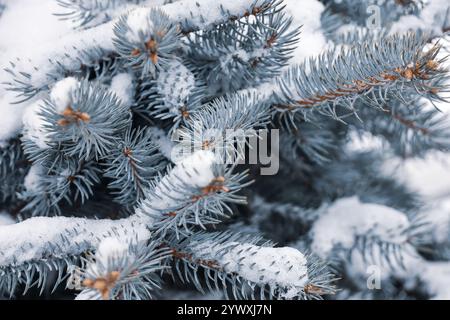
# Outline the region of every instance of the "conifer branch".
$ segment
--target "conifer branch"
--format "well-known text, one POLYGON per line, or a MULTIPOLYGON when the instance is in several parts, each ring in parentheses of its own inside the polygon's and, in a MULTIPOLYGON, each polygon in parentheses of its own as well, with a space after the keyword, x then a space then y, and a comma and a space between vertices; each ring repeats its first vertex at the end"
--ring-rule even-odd
POLYGON ((341 119, 347 109, 349 113, 357 113, 355 102, 360 100, 367 104, 380 108, 385 102, 388 95, 404 101, 403 97, 409 93, 413 93, 436 101, 440 100, 439 93, 444 89, 443 82, 448 76, 448 71, 441 66, 445 59, 435 59, 441 47, 437 45, 428 50, 423 52, 426 41, 423 37, 411 34, 401 36, 393 36, 381 39, 372 43, 366 42, 352 46, 348 51, 343 50, 336 57, 333 50, 300 66, 293 67, 280 77, 278 83, 281 92, 276 97, 274 107, 281 112, 300 112, 306 114, 313 110, 337 119, 341 119), (306 74, 304 70, 310 70, 310 74, 306 74))

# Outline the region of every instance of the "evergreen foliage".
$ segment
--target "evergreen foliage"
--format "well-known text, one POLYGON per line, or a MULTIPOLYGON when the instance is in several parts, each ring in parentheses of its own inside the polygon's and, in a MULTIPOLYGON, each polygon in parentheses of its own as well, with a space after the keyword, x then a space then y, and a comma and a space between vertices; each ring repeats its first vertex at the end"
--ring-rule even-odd
MULTIPOLYGON (((446 107, 450 83, 445 44, 449 7, 438 11, 426 1, 383 1, 321 0, 320 31, 327 44, 319 55, 293 63, 303 45, 301 29, 282 0, 251 0, 235 1, 57 0, 59 11, 54 13, 64 24, 68 19, 77 33, 59 39, 29 59, 14 58, 5 69, 4 97, 15 96, 8 104, 23 110, 21 129, 4 141, 0 139, 0 207, 18 222, 0 227, 0 295, 10 298, 28 294, 33 287, 66 298, 74 289, 78 299, 132 300, 175 297, 164 290, 172 284, 205 293, 218 292, 226 299, 267 299, 418 298, 423 294, 418 285, 405 291, 407 275, 431 285, 432 281, 414 267, 420 263, 422 270, 432 270, 431 262, 450 260, 450 217, 445 237, 430 237, 437 226, 420 196, 382 168, 392 159, 426 158, 429 152, 449 152, 450 120, 439 108, 446 107), (242 163, 246 156, 261 149, 253 149, 252 141, 266 142, 280 168, 276 174, 264 176, 259 169, 268 163, 242 163), (370 265, 383 269, 383 294, 367 290, 364 274, 370 265), (403 19, 426 19, 433 11, 437 26, 426 29, 423 24, 403 30, 399 25, 403 19), (366 24, 368 6, 380 9, 380 29, 366 24), (353 142, 368 136, 381 144, 374 148, 354 149, 353 142), (265 140, 260 128, 281 134, 265 140)), ((427 288, 426 297, 442 295, 427 288)), ((0 20, 4 8, 0 1, 0 20)))

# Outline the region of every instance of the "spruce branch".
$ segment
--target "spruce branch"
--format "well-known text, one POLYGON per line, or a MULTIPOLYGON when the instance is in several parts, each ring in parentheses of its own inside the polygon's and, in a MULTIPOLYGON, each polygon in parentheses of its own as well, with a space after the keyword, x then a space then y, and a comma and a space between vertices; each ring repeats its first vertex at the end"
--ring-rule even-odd
MULTIPOLYGON (((389 25, 377 32, 362 26, 361 16, 353 11, 379 2, 371 0, 365 5, 348 0, 327 1, 321 24, 336 47, 295 67, 288 65, 299 35, 281 0, 212 1, 208 0, 157 1, 137 0, 56 0, 64 10, 61 17, 74 21, 78 30, 49 44, 41 44, 6 68, 7 78, 2 103, 16 93, 23 109, 23 129, 18 137, 0 144, 0 223, 11 223, 10 214, 19 221, 30 216, 66 216, 33 218, 11 225, 0 226, 0 295, 13 296, 20 289, 40 288, 41 293, 68 280, 67 288, 81 291, 76 299, 150 299, 157 296, 166 274, 203 292, 222 290, 227 298, 319 299, 335 293, 334 277, 321 259, 335 263, 344 275, 373 263, 387 271, 389 277, 401 267, 408 271, 411 255, 418 254, 429 259, 447 259, 448 237, 425 237, 431 223, 418 212, 422 209, 418 196, 382 170, 387 150, 361 151, 354 145, 355 133, 388 142, 392 152, 403 157, 424 156, 431 150, 449 150, 447 116, 440 115, 435 103, 445 101, 449 78, 441 45, 430 40, 446 27, 439 25, 431 36, 420 33, 388 35, 408 13, 422 15, 418 0, 379 3, 389 25), (252 166, 255 154, 270 146, 281 171, 249 181, 262 165, 252 166), (258 232, 291 247, 278 247, 262 238, 245 234, 258 232), (273 134, 268 142, 259 129, 282 130, 279 142, 273 134), (443 250, 441 256, 425 250, 423 244, 443 250), (345 26, 352 32, 341 36, 335 29, 345 26), (92 221, 88 217, 107 218, 92 221)), ((315 0, 305 1, 302 5, 324 8, 315 0)), ((312 31, 307 16, 304 31, 312 31)), ((288 2, 286 9, 297 15, 288 2)), ((387 288, 390 295, 397 284, 387 288)), ((423 15, 436 14, 436 8, 423 15)))
POLYGON ((25 190, 19 193, 19 198, 25 202, 21 212, 32 216, 49 216, 61 214, 61 207, 62 203, 71 204, 79 200, 82 204, 93 195, 93 187, 100 182, 99 175, 100 171, 93 162, 79 163, 75 159, 70 159, 59 167, 47 170, 46 168, 38 164, 34 164, 25 178, 25 190))
POLYGON ((333 120, 325 119, 318 121, 304 121, 298 117, 290 118, 288 123, 283 122, 289 119, 285 117, 281 117, 282 125, 288 130, 283 130, 280 135, 280 150, 282 157, 298 168, 303 165, 307 165, 308 161, 318 165, 325 165, 333 159, 339 152, 340 147, 342 147, 342 140, 345 135, 346 131, 341 124, 333 120), (305 159, 300 163, 297 159, 305 159))
POLYGON ((423 51, 427 41, 423 37, 412 34, 400 36, 395 35, 370 43, 366 42, 354 45, 345 52, 344 48, 336 57, 333 49, 316 59, 312 59, 302 65, 292 67, 281 76, 277 82, 281 92, 276 94, 275 109, 280 112, 299 112, 306 117, 313 111, 341 120, 346 113, 357 113, 355 102, 359 100, 376 108, 381 108, 385 103, 388 96, 404 101, 407 94, 415 93, 432 101, 439 101, 443 99, 438 94, 446 88, 443 83, 447 76, 447 71, 442 65, 443 59, 435 59, 441 47, 436 45, 430 49, 423 51))
POLYGON ((5 146, 1 146, 0 149, 0 200, 4 203, 8 201, 13 201, 17 199, 17 194, 20 190, 20 185, 23 181, 27 172, 27 167, 28 163, 25 157, 19 141, 18 139, 14 139, 5 146), (14 171, 10 169, 14 167, 14 171))
POLYGON ((0 293, 5 292, 12 296, 18 287, 24 285, 24 294, 29 288, 37 286, 42 291, 48 282, 49 274, 55 270, 59 272, 55 280, 53 290, 66 279, 71 270, 82 262, 81 256, 96 249, 103 239, 113 237, 118 238, 125 242, 139 243, 148 239, 150 235, 146 227, 146 219, 135 216, 120 220, 91 220, 80 218, 55 217, 51 218, 40 217, 32 218, 17 224, 1 227, 0 274, 0 293))
POLYGON ((328 207, 321 207, 323 213, 311 229, 312 250, 323 259, 330 258, 335 254, 343 260, 350 259, 355 250, 362 255, 364 262, 368 265, 373 264, 393 268, 404 267, 405 255, 417 255, 412 249, 415 241, 420 241, 421 235, 427 231, 427 222, 419 215, 409 218, 403 213, 393 209, 375 204, 362 203, 357 197, 340 199, 328 207), (348 218, 341 220, 344 215, 348 218))
MULTIPOLYGON (((110 63, 115 63, 117 56, 114 41, 114 27, 120 18, 116 18, 108 22, 60 39, 49 47, 44 47, 40 50, 36 50, 28 59, 18 58, 11 62, 10 67, 5 70, 11 74, 11 80, 4 83, 7 89, 17 93, 18 99, 27 101, 40 92, 49 89, 54 83, 68 75, 79 75, 81 70, 91 67, 95 70, 105 71, 111 68, 110 63), (102 65, 106 63, 107 67, 102 65)), ((159 7, 169 18, 171 22, 179 25, 180 32, 187 33, 199 30, 204 30, 238 17, 263 14, 278 1, 271 0, 246 0, 237 2, 223 1, 215 3, 212 8, 209 0, 189 0, 167 4, 159 7)), ((143 7, 132 10, 133 15, 145 16, 155 9, 143 7)))
POLYGON ((146 0, 96 0, 92 1, 80 0, 57 0, 58 5, 62 8, 53 14, 57 16, 62 20, 69 20, 74 24, 76 28, 90 28, 106 22, 118 16, 126 10, 131 8, 135 8, 139 5, 154 6, 162 5, 168 2, 167 0, 154 0, 150 1, 146 0))
POLYGON ((149 111, 151 115, 162 120, 169 119, 173 120, 171 131, 175 130, 189 118, 192 112, 201 107, 203 99, 205 98, 206 85, 199 77, 186 66, 186 64, 175 59, 168 65, 167 69, 160 73, 156 79, 152 80, 150 84, 144 84, 143 88, 147 87, 150 89, 143 89, 140 94, 140 100, 138 103, 138 107, 149 111))
POLYGON ((114 235, 118 237, 131 238, 137 237, 140 241, 148 238, 149 234, 146 228, 146 219, 138 219, 137 215, 129 218, 120 220, 90 220, 82 218, 52 217, 53 218, 41 217, 31 218, 16 224, 1 227, 1 238, 2 236, 0 259, 0 266, 4 267, 11 266, 19 266, 25 263, 29 263, 52 257, 66 257, 80 254, 89 250, 95 249, 102 238, 114 235))
POLYGON ((239 92, 218 98, 191 113, 189 117, 186 121, 186 125, 180 128, 176 133, 180 143, 178 147, 182 153, 184 149, 190 150, 192 147, 196 150, 211 150, 224 163, 234 163, 236 159, 241 159, 243 150, 236 146, 236 142, 246 142, 246 138, 258 136, 257 129, 265 128, 270 123, 270 105, 265 96, 256 90, 244 90, 239 92))
POLYGON ((77 299, 130 300, 152 299, 152 292, 156 289, 161 289, 161 284, 160 273, 167 269, 166 261, 169 255, 169 251, 163 248, 159 248, 155 243, 125 243, 116 238, 106 238, 101 242, 96 251, 95 255, 89 255, 84 263, 84 267, 77 270, 76 276, 78 277, 79 289, 84 289, 77 299))
POLYGON ((260 238, 255 238, 224 232, 226 233, 199 233, 189 238, 183 239, 176 244, 172 244, 171 253, 175 261, 174 272, 177 278, 193 284, 202 292, 204 286, 210 290, 223 290, 227 298, 229 293, 236 299, 274 298, 283 299, 319 299, 324 295, 333 293, 333 276, 319 263, 311 257, 307 257, 293 248, 273 248, 269 242, 262 242, 260 238), (203 272, 203 278, 198 274, 203 272), (201 284, 203 279, 206 284, 201 284))
POLYGON ((118 141, 121 133, 125 131, 130 120, 131 114, 128 108, 120 101, 116 95, 103 88, 98 84, 92 84, 85 80, 73 89, 68 92, 68 99, 61 104, 56 101, 46 100, 41 115, 45 120, 44 128, 48 135, 50 143, 54 143, 62 146, 67 156, 71 157, 75 156, 81 159, 89 160, 93 158, 98 159, 106 155, 109 151, 118 141))
MULTIPOLYGON (((154 184, 153 189, 146 192, 147 199, 142 202, 133 216, 120 220, 92 220, 77 218, 54 217, 50 218, 32 218, 11 226, 2 226, 0 236, 0 266, 6 267, 11 266, 18 267, 26 263, 30 263, 51 257, 65 257, 82 254, 84 252, 95 249, 104 237, 113 236, 123 239, 132 239, 139 242, 150 238, 149 228, 153 229, 153 224, 158 222, 158 218, 166 218, 163 214, 168 212, 182 201, 193 201, 193 197, 182 199, 177 189, 170 189, 169 185, 174 183, 185 188, 193 190, 206 199, 203 203, 209 204, 212 210, 219 210, 219 204, 224 200, 220 196, 215 199, 209 196, 226 188, 222 183, 212 185, 216 172, 213 167, 214 155, 195 154, 180 161, 171 172, 154 184)), ((231 185, 227 199, 242 199, 234 196, 238 186, 231 185)), ((199 210, 202 208, 194 205, 192 210, 199 210)), ((204 150, 200 153, 209 153, 204 150)))
POLYGON ((194 226, 205 228, 205 225, 219 223, 221 218, 231 215, 233 210, 226 203, 244 203, 246 198, 236 194, 250 182, 244 182, 247 173, 233 173, 233 167, 228 167, 216 163, 217 159, 211 151, 198 150, 177 164, 168 174, 154 182, 145 200, 141 202, 137 209, 138 213, 150 216, 153 220, 152 232, 157 236, 164 237, 167 233, 174 232, 179 236, 179 234, 190 234, 194 226))
MULTIPOLYGON (((89 48, 85 48, 83 37, 73 39, 71 36, 70 41, 71 45, 69 50, 64 42, 61 44, 63 47, 60 54, 55 56, 53 52, 48 52, 52 57, 39 62, 38 60, 41 55, 29 59, 19 58, 15 59, 3 70, 11 75, 11 80, 2 83, 6 90, 16 93, 16 99, 10 103, 19 104, 30 100, 40 93, 48 90, 56 83, 60 80, 68 76, 75 76, 81 79, 92 77, 100 79, 110 72, 114 73, 118 66, 117 59, 117 55, 113 53, 112 48, 108 48, 102 47, 94 42, 89 48)), ((98 34, 102 34, 103 30, 98 30, 98 34)), ((100 37, 97 35, 93 35, 94 39, 100 37)))
POLYGON ((368 131, 377 136, 383 137, 389 144, 394 153, 404 158, 418 156, 424 156, 428 150, 436 150, 445 151, 449 150, 448 140, 449 136, 448 118, 444 113, 423 101, 414 101, 414 98, 410 98, 406 104, 402 102, 393 100, 389 101, 387 105, 383 107, 382 112, 368 108, 361 108, 360 116, 365 119, 363 123, 356 122, 355 126, 364 132, 368 131))
POLYGON ((156 77, 156 73, 168 67, 171 60, 175 58, 176 51, 180 49, 180 41, 179 28, 162 10, 156 9, 152 9, 148 12, 134 11, 126 15, 121 17, 114 27, 114 43, 117 51, 121 57, 127 61, 126 65, 131 66, 138 69, 142 78, 149 76, 156 77))
POLYGON ((150 187, 152 179, 156 176, 157 173, 165 167, 165 162, 162 155, 158 152, 157 147, 153 142, 153 136, 145 129, 128 129, 125 133, 123 138, 118 142, 116 147, 106 157, 105 170, 104 175, 113 181, 109 183, 108 187, 112 189, 118 202, 128 207, 132 207, 139 201, 145 197, 146 190, 150 187))
POLYGON ((6 295, 12 298, 17 291, 17 288, 22 287, 23 289, 22 294, 26 294, 31 288, 35 287, 40 288, 40 294, 42 294, 47 287, 48 281, 54 271, 57 271, 57 275, 52 287, 51 292, 54 292, 58 286, 66 280, 68 275, 65 271, 74 265, 78 263, 80 257, 76 256, 68 255, 62 258, 56 257, 50 257, 30 262, 26 262, 20 265, 12 266, 0 267, 0 295, 6 295))
POLYGON ((187 39, 188 51, 188 60, 198 74, 206 81, 209 91, 228 92, 252 86, 278 75, 282 67, 286 66, 299 36, 299 30, 291 27, 292 19, 286 16, 282 10, 282 3, 277 2, 268 9, 265 14, 252 17, 248 16, 219 26, 214 29, 199 33, 191 33, 187 39))

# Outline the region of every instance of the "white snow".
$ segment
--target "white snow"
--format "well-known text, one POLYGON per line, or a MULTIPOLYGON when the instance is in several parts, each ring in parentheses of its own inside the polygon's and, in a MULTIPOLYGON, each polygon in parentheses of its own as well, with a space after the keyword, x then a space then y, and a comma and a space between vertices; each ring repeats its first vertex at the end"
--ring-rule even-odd
POLYGON ((288 247, 261 247, 256 245, 233 242, 223 244, 210 241, 206 241, 196 245, 191 249, 195 250, 197 256, 207 260, 214 260, 228 273, 233 273, 238 275, 247 280, 260 285, 268 285, 273 288, 278 288, 282 289, 283 297, 287 299, 298 295, 308 282, 307 258, 300 252, 296 249, 288 247))
POLYGON ((204 187, 208 185, 214 179, 214 175, 212 171, 212 166, 216 159, 214 153, 210 151, 206 151, 200 150, 201 151, 196 151, 191 155, 180 161, 170 173, 170 175, 175 176, 184 181, 189 182, 190 185, 196 187, 204 187))
MULTIPOLYGON (((0 52, 5 51, 11 52, 13 51, 20 56, 31 52, 36 45, 44 43, 48 43, 57 38, 72 31, 70 24, 60 20, 52 14, 60 8, 55 0, 14 0, 7 3, 6 9, 3 13, 0 20, 0 52)), ((8 63, 0 58, 1 63, 8 63)))
POLYGON ((125 239, 119 239, 115 237, 109 237, 102 240, 99 245, 96 252, 95 256, 96 258, 96 262, 100 262, 103 266, 107 266, 109 261, 112 259, 119 259, 127 251, 128 247, 127 243, 126 243, 125 239))
POLYGON ((293 27, 297 28, 301 26, 301 31, 300 40, 293 54, 292 63, 301 63, 306 59, 311 57, 318 56, 326 48, 327 42, 322 31, 320 17, 325 8, 323 4, 317 0, 302 0, 300 5, 299 0, 286 0, 283 2, 286 6, 286 10, 293 18, 293 27))
POLYGON ((406 160, 396 158, 392 158, 386 161, 383 165, 383 174, 395 176, 395 178, 407 184, 412 190, 417 192, 429 200, 450 197, 450 154, 441 152, 431 151, 423 158, 410 158, 406 160))
POLYGON ((401 232, 409 227, 409 222, 405 214, 396 210, 382 205, 367 203, 363 203, 356 197, 343 198, 336 201, 328 207, 324 209, 324 213, 315 223, 311 232, 312 238, 312 250, 321 257, 326 258, 330 254, 332 250, 338 246, 349 249, 355 244, 355 237, 369 234, 376 236, 380 239, 392 243, 396 243, 400 244, 405 243, 407 239, 405 234, 401 232))
POLYGON ((193 0, 182 0, 174 3, 165 5, 164 10, 173 21, 185 22, 187 20, 190 27, 194 29, 206 29, 210 28, 212 24, 223 21, 224 17, 222 13, 223 12, 229 13, 229 16, 236 15, 241 15, 249 9, 255 1, 253 0, 227 1, 194 0, 193 0))
POLYGON ((159 128, 155 127, 150 127, 147 129, 152 138, 152 141, 157 145, 159 150, 163 156, 170 160, 172 160, 172 151, 174 146, 174 142, 168 137, 165 131, 159 128))
MULTIPOLYGON (((424 7, 420 12, 419 16, 409 15, 402 16, 397 22, 393 24, 392 28, 390 31, 391 33, 400 32, 405 32, 411 30, 416 30, 420 29, 423 31, 437 35, 442 33, 441 27, 446 19, 445 16, 447 10, 450 6, 448 0, 431 0, 426 3, 424 7)), ((448 23, 448 19, 446 22, 448 23)))
POLYGON ((43 168, 41 165, 37 164, 33 164, 25 177, 24 184, 25 189, 29 192, 33 192, 38 191, 40 175, 43 174, 43 168))
MULTIPOLYGON (((221 68, 222 70, 226 70, 231 67, 230 66, 230 62, 234 62, 235 57, 240 59, 240 60, 248 62, 251 56, 251 55, 244 50, 242 49, 230 48, 230 52, 227 54, 223 55, 220 59, 221 68)), ((255 55, 256 57, 256 52, 255 55)))
POLYGON ((450 197, 446 197, 441 201, 434 202, 431 208, 423 212, 424 217, 424 221, 428 222, 431 229, 429 233, 430 239, 437 243, 450 243, 450 197))
POLYGON ((10 225, 16 223, 15 219, 7 212, 5 211, 0 211, 0 226, 5 225, 10 225))
MULTIPOLYGON (((6 144, 8 140, 18 135, 22 128, 22 115, 28 104, 24 103, 20 104, 10 104, 11 101, 13 101, 13 94, 4 92, 2 92, 2 87, 0 84, 0 111, 2 112, 2 116, 0 118, 0 145, 6 144)), ((1 60, 1 52, 0 54, 0 62, 1 60)), ((0 79, 2 73, 0 71, 0 79)))
POLYGON ((127 106, 131 106, 134 96, 133 76, 129 73, 120 73, 112 79, 110 88, 117 96, 121 100, 123 104, 127 106))
MULTIPOLYGON (((69 35, 73 33, 69 25, 65 22, 59 21, 57 17, 52 15, 58 7, 56 1, 52 0, 16 0, 14 1, 8 1, 7 6, 0 19, 0 71, 0 83, 10 81, 10 75, 2 70, 6 67, 9 67, 9 62, 13 61, 18 65, 20 64, 29 65, 26 57, 32 56, 36 58, 39 54, 38 48, 44 47, 51 48, 50 44, 63 35, 69 35), (18 62, 16 58, 22 59, 18 62)), ((15 94, 5 91, 2 83, 0 86, 0 109, 2 112, 2 117, 0 117, 0 143, 16 136, 20 131, 22 127, 22 113, 30 103, 14 104, 10 103, 16 101, 15 94)), ((43 58, 47 59, 53 56, 52 54, 47 54, 43 58)), ((25 71, 33 73, 33 67, 25 71)))
POLYGON ((352 129, 349 134, 348 139, 349 140, 345 146, 345 149, 350 152, 362 152, 376 150, 382 150, 384 141, 382 138, 373 135, 369 132, 360 133, 352 129))
POLYGON ((212 166, 216 159, 214 153, 210 151, 205 151, 201 150, 196 152, 177 163, 175 167, 158 182, 153 191, 152 195, 145 199, 136 210, 136 214, 150 214, 169 209, 177 205, 177 201, 183 202, 191 198, 190 194, 184 195, 179 191, 186 190, 187 186, 198 188, 206 187, 212 182, 215 177, 212 170, 212 166))
POLYGON ((126 21, 130 29, 127 34, 127 38, 133 41, 139 42, 140 40, 139 33, 146 34, 146 35, 153 32, 154 26, 150 16, 150 11, 146 10, 132 10, 128 15, 126 21))
POLYGON ((225 253, 220 260, 220 264, 225 266, 224 270, 230 273, 237 273, 244 278, 255 283, 280 286, 286 288, 297 287, 301 288, 305 286, 308 280, 307 269, 307 261, 304 255, 299 251, 293 248, 287 247, 276 248, 268 247, 260 247, 248 244, 242 244, 225 253))
POLYGON ((73 77, 69 77, 59 81, 55 84, 51 90, 50 96, 55 106, 57 111, 61 113, 68 107, 72 105, 72 94, 75 89, 79 86, 79 81, 73 77))
POLYGON ((398 33, 402 33, 406 32, 411 29, 415 30, 419 28, 420 29, 427 29, 429 28, 424 20, 417 16, 411 15, 405 15, 407 16, 403 16, 395 23, 394 23, 390 31, 391 34, 398 33))
POLYGON ((423 264, 422 268, 417 268, 421 271, 417 273, 419 278, 423 283, 428 293, 432 295, 432 299, 443 300, 450 300, 450 262, 428 262, 423 264))
POLYGON ((42 110, 43 102, 42 100, 38 100, 31 104, 26 108, 22 118, 24 133, 24 137, 34 142, 39 148, 44 149, 49 148, 48 144, 49 140, 48 134, 44 128, 45 122, 44 118, 39 115, 42 110))
POLYGON ((132 236, 134 241, 146 241, 150 236, 147 226, 150 221, 144 217, 133 215, 128 218, 120 220, 111 220, 107 219, 99 220, 92 220, 81 218, 53 217, 35 217, 13 225, 0 226, 0 266, 5 266, 13 263, 18 265, 31 260, 44 258, 49 255, 58 256, 74 255, 97 248, 103 238, 108 237, 116 237, 120 239, 128 239, 132 236), (129 233, 131 229, 134 233, 129 233))
POLYGON ((168 66, 167 70, 161 72, 158 79, 158 92, 163 98, 165 104, 172 108, 172 112, 176 114, 180 113, 179 108, 183 107, 186 101, 195 87, 195 78, 193 73, 185 66, 180 61, 175 60, 168 66))

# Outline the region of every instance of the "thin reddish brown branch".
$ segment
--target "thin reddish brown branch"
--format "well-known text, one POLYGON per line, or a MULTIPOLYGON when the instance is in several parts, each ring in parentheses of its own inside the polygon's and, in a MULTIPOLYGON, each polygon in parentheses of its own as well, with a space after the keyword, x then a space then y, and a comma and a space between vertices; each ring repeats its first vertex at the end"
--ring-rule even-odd
POLYGON ((274 106, 276 109, 291 111, 300 108, 311 108, 319 106, 324 103, 333 101, 341 97, 350 96, 356 94, 362 94, 373 88, 397 81, 401 79, 409 81, 416 79, 425 80, 429 78, 429 72, 438 69, 438 63, 433 60, 429 60, 423 65, 416 63, 414 67, 396 68, 390 71, 383 72, 376 77, 371 77, 364 80, 355 80, 348 84, 343 84, 338 89, 299 100, 295 101, 295 105, 289 104, 278 104, 274 106))
POLYGON ((217 260, 209 259, 194 259, 192 254, 181 252, 173 248, 171 248, 171 254, 174 258, 188 261, 195 264, 212 269, 218 270, 222 270, 222 268, 217 260))
POLYGON ((422 134, 427 135, 430 133, 428 129, 420 126, 415 122, 414 121, 403 118, 401 115, 393 113, 388 110, 384 111, 391 114, 392 118, 396 120, 403 125, 415 131, 421 132, 422 134))
POLYGON ((123 151, 124 156, 127 158, 130 165, 131 172, 136 185, 136 189, 138 198, 142 197, 144 193, 144 192, 141 181, 137 172, 138 171, 135 160, 134 160, 132 156, 133 152, 130 148, 126 147, 123 151))

